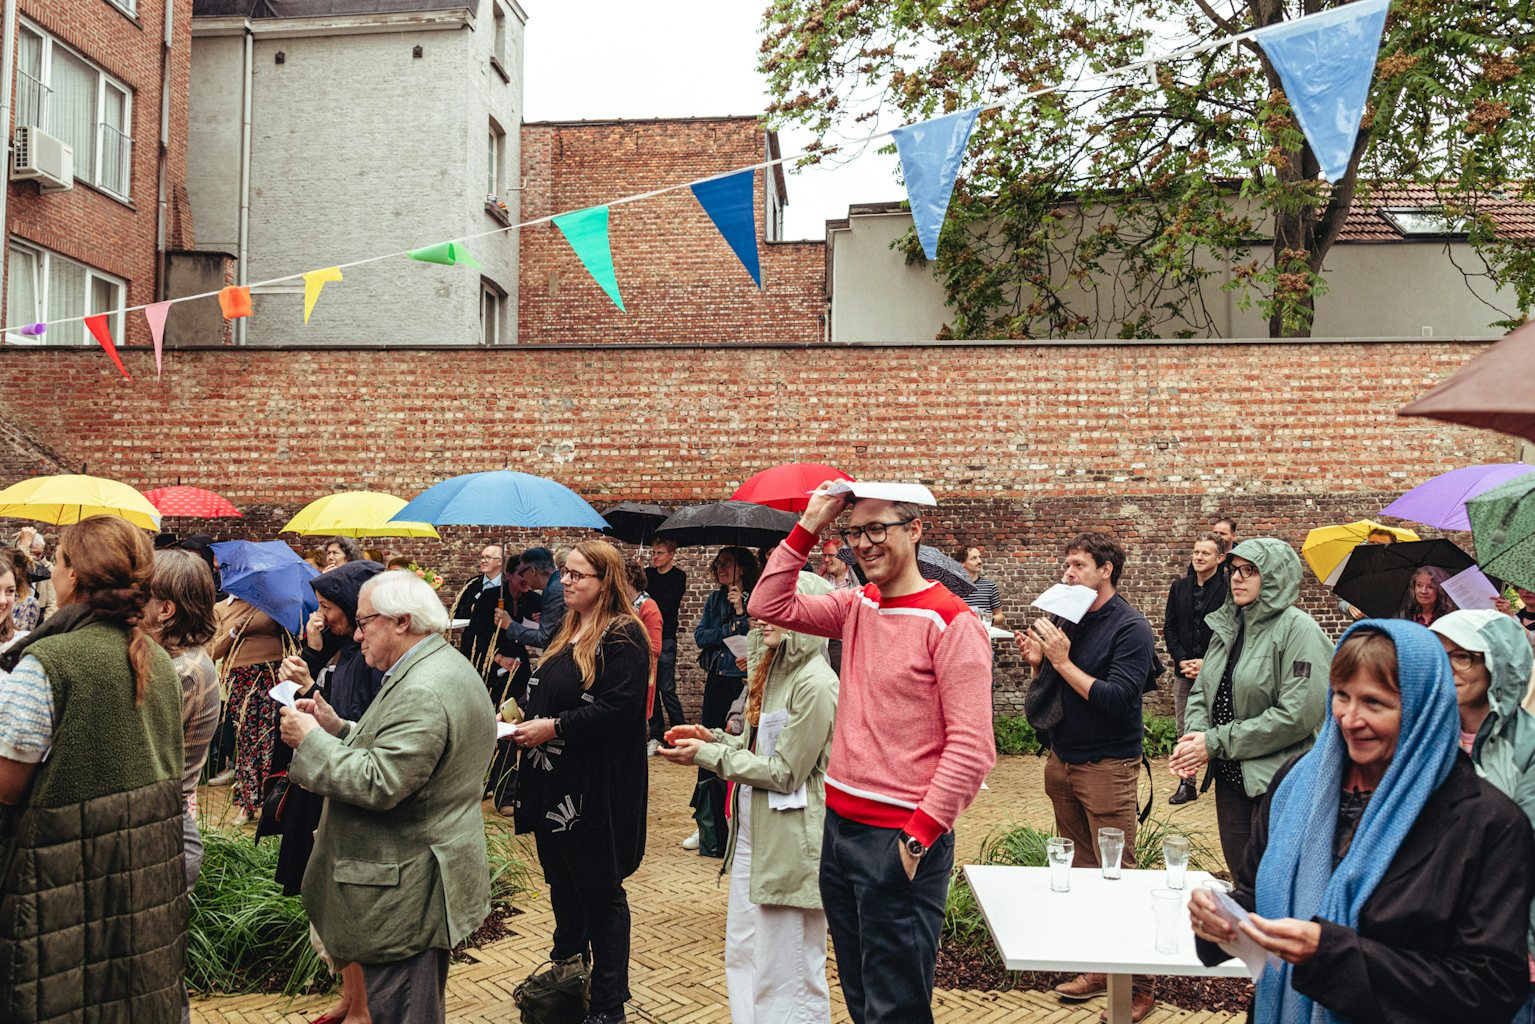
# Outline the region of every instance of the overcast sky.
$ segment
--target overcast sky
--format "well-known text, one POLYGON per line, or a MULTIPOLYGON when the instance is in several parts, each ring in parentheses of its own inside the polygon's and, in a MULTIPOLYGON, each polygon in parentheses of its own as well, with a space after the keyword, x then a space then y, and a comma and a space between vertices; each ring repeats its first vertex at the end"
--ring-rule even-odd
MULTIPOLYGON (((525 52, 525 119, 544 120, 740 115, 758 115, 766 106, 765 80, 756 71, 759 17, 768 0, 664 0, 658 3, 610 0, 520 0, 528 18, 525 52)), ((849 203, 905 198, 894 176, 894 157, 878 155, 871 150, 842 167, 789 171, 785 238, 823 238, 826 219, 845 217, 849 203)), ((785 157, 798 152, 806 138, 783 132, 780 139, 785 157)))

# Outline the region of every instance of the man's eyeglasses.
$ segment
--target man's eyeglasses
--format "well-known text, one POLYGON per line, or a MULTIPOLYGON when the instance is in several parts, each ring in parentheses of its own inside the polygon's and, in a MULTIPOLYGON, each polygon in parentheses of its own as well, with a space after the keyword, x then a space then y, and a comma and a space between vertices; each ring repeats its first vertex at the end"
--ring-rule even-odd
POLYGON ((1232 564, 1230 567, 1230 573, 1233 578, 1241 580, 1246 580, 1259 575, 1258 567, 1252 563, 1241 565, 1232 564))
POLYGON ((368 623, 382 616, 383 613, 375 613, 363 616, 358 616, 355 620, 357 630, 365 629, 368 623))
POLYGON ((567 582, 578 582, 581 580, 589 578, 600 578, 599 574, 593 573, 586 573, 568 568, 565 568, 560 571, 561 580, 567 582))
POLYGON ((1464 671, 1469 670, 1485 661, 1485 654, 1463 650, 1458 650, 1449 653, 1448 657, 1454 669, 1464 671))
POLYGON ((908 525, 920 517, 910 517, 899 521, 890 523, 875 522, 838 530, 838 534, 844 545, 851 547, 855 545, 856 539, 861 536, 873 545, 881 545, 886 541, 889 529, 908 525))

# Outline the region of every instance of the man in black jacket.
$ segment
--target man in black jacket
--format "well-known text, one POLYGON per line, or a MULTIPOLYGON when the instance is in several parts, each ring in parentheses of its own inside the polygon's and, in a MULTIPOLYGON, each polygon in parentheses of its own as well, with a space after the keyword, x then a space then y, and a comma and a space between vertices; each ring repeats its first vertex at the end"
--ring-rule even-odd
POLYGON ((538 620, 532 627, 524 626, 505 610, 495 613, 495 623, 501 626, 507 639, 529 648, 544 649, 558 630, 565 613, 562 582, 552 553, 548 548, 534 547, 524 551, 517 566, 509 571, 520 575, 533 590, 540 592, 541 598, 538 620))
MULTIPOLYGON (((1185 711, 1190 690, 1199 672, 1212 635, 1204 617, 1223 605, 1229 593, 1229 583, 1224 564, 1226 548, 1221 536, 1211 531, 1199 534, 1193 546, 1190 566, 1185 575, 1174 581, 1170 587, 1164 616, 1163 637, 1173 669, 1173 692, 1178 736, 1185 735, 1185 711)), ((1197 790, 1193 778, 1182 779, 1168 803, 1177 805, 1197 799, 1197 790)))
POLYGON ((504 600, 504 549, 499 544, 488 544, 482 550, 479 561, 480 574, 467 584, 454 606, 452 618, 470 620, 461 632, 459 650, 488 680, 497 667, 492 663, 491 650, 498 631, 494 615, 504 600))

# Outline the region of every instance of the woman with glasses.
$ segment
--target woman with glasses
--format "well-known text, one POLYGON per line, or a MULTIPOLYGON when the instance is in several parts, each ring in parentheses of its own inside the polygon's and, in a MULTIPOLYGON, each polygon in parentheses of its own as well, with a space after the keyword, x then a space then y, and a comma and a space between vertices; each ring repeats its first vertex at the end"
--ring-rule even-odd
POLYGON ((1207 762, 1216 788, 1216 809, 1222 849, 1229 870, 1236 871, 1251 835, 1253 813, 1279 768, 1292 757, 1310 748, 1326 716, 1326 671, 1331 658, 1331 644, 1321 627, 1296 605, 1302 573, 1301 560, 1288 544, 1273 538, 1253 538, 1236 545, 1228 562, 1231 600, 1205 618, 1213 636, 1190 692, 1185 713, 1185 730, 1169 762, 1173 774, 1190 781, 1207 762))
MULTIPOLYGON (((1460 747, 1470 758, 1480 776, 1517 803, 1528 819, 1535 822, 1535 718, 1520 707, 1535 663, 1525 631, 1515 619, 1492 609, 1455 611, 1437 619, 1431 628, 1438 636, 1450 660, 1460 723, 1460 747)), ((1529 958, 1531 990, 1513 1024, 1531 1024, 1535 1019, 1535 956, 1529 958)), ((1529 947, 1535 952, 1535 906, 1532 907, 1529 947)))
MULTIPOLYGON (((710 568, 719 587, 708 596, 694 635, 699 651, 699 664, 707 672, 699 723, 706 729, 724 728, 732 704, 740 697, 746 677, 746 658, 732 653, 724 642, 730 636, 746 637, 751 625, 746 611, 750 593, 761 571, 751 551, 740 547, 722 547, 710 568)), ((691 803, 698 828, 683 844, 684 849, 697 849, 703 857, 723 858, 727 827, 724 804, 725 786, 713 773, 701 768, 691 803)))
POLYGON ((644 706, 650 670, 649 638, 633 609, 634 596, 620 552, 606 541, 591 541, 571 548, 562 575, 566 615, 530 679, 524 719, 510 737, 520 750, 514 818, 517 833, 533 833, 555 918, 552 958, 557 981, 581 974, 590 963, 590 1012, 585 1024, 622 1024, 627 999, 631 915, 622 882, 638 868, 644 852, 648 780, 646 758, 648 727, 644 706))

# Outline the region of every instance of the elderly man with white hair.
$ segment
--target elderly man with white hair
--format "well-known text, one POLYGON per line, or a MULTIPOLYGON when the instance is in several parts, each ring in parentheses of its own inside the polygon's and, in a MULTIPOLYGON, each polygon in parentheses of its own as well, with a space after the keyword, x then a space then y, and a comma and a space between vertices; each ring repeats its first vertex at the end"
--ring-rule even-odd
POLYGON ((397 569, 370 578, 359 591, 355 634, 368 665, 386 672, 379 693, 358 722, 343 721, 320 696, 282 710, 281 736, 294 749, 289 781, 327 799, 302 887, 304 906, 326 951, 339 964, 362 964, 368 1008, 376 1024, 422 1024, 445 1019, 444 997, 449 949, 481 924, 489 911, 489 871, 480 801, 495 742, 495 720, 479 672, 441 637, 450 620, 432 588, 412 573, 397 569))

